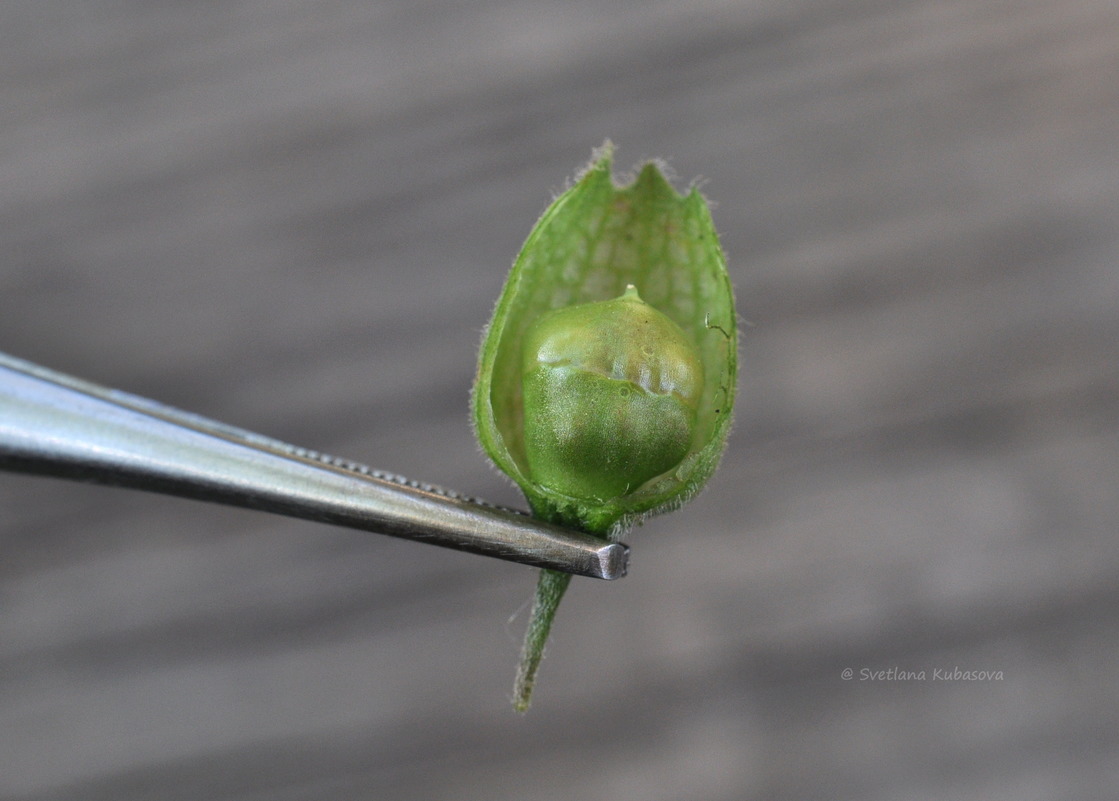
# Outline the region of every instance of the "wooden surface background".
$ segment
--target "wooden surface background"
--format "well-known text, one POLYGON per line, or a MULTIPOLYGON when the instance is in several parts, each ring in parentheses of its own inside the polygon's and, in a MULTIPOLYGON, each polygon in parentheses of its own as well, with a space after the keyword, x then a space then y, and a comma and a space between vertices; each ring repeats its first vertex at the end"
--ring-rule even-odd
POLYGON ((905 801, 912 799, 1115 799, 1119 776, 1119 4, 1105 0, 699 0, 651 2, 138 2, 134 0, 6 0, 0 7, 0 350, 273 436, 510 504, 519 499, 476 450, 466 412, 477 342, 508 267, 540 211, 607 136, 618 145, 618 167, 667 156, 683 185, 700 177, 715 208, 745 321, 738 421, 722 470, 695 503, 634 533, 632 574, 621 582, 576 581, 561 614, 532 713, 517 718, 507 704, 532 570, 373 535, 140 493, 0 474, 0 795, 4 801, 386 799, 905 801), (956 671, 997 671, 995 680, 942 680, 956 671))

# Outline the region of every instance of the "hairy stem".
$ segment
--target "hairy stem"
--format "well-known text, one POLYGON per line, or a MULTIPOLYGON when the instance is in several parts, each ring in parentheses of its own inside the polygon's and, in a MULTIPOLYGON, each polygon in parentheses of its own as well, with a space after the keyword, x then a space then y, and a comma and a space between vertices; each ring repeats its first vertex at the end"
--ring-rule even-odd
POLYGON ((515 682, 513 705, 517 712, 524 713, 529 709, 536 674, 543 656, 546 643, 558 606, 572 578, 571 574, 545 569, 540 571, 533 605, 522 649, 520 662, 515 682))

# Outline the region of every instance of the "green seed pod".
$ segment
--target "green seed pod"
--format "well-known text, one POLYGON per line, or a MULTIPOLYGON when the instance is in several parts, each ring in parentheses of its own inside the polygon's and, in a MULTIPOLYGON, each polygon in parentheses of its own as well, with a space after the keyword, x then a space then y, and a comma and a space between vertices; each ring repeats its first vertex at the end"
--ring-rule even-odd
MULTIPOLYGON (((611 176, 611 152, 608 144, 572 188, 556 199, 533 228, 508 277, 482 345, 472 403, 476 434, 491 460, 520 486, 535 516, 615 540, 639 519, 677 508, 702 488, 717 466, 730 426, 736 382, 736 316, 726 265, 706 202, 695 188, 683 197, 671 186, 655 163, 645 164, 631 185, 616 187, 611 176)), ((555 611, 571 576, 543 570, 525 642, 513 703, 519 711, 527 708, 536 671, 555 611)))
POLYGON ((618 497, 678 465, 690 450, 702 388, 703 366, 697 351, 677 324, 643 301, 631 284, 620 298, 563 308, 540 317, 525 335, 522 368, 525 454, 530 478, 540 486, 575 499, 602 500, 618 497))

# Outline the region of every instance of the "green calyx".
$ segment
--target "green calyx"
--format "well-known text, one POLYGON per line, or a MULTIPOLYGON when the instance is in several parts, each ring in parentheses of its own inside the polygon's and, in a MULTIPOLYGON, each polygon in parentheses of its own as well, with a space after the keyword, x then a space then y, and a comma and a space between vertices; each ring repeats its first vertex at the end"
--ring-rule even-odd
POLYGON ((477 437, 490 458, 520 486, 535 514, 550 521, 613 537, 641 518, 678 507, 700 489, 716 468, 730 426, 736 379, 736 321, 731 286, 707 204, 697 190, 679 195, 655 163, 644 164, 633 183, 619 187, 612 181, 609 145, 570 189, 554 201, 532 231, 510 273, 483 342, 473 397, 473 413, 477 437))

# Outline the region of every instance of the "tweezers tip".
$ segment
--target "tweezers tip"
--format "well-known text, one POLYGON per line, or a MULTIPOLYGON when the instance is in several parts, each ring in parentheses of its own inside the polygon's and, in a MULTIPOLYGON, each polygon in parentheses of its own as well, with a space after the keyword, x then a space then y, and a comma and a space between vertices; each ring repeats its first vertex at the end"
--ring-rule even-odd
POLYGON ((622 543, 611 543, 604 546, 597 551, 599 566, 599 576, 606 580, 613 580, 626 576, 628 571, 629 547, 622 543))

